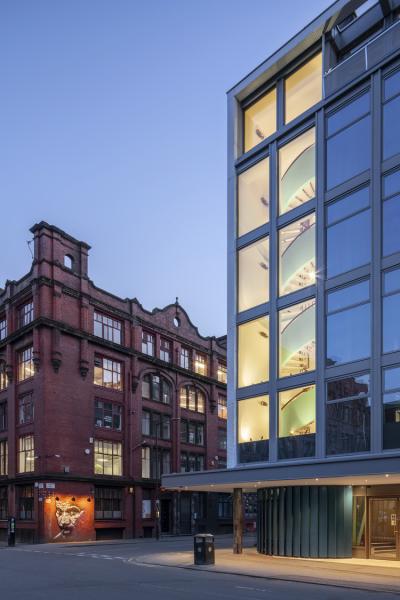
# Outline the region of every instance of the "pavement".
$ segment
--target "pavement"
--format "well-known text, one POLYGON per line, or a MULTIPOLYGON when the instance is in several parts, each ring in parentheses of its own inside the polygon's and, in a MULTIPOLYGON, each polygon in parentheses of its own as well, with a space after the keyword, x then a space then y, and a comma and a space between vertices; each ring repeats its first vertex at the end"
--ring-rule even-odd
POLYGON ((0 600, 43 600, 55 596, 60 600, 123 600, 130 598, 137 600, 205 600, 334 600, 344 599, 351 600, 400 599, 400 567, 379 561, 327 561, 267 557, 257 554, 251 538, 246 538, 246 547, 243 555, 233 555, 231 536, 216 537, 216 565, 193 566, 193 541, 191 537, 156 540, 128 540, 92 542, 69 544, 18 545, 14 548, 3 548, 0 552, 0 600))

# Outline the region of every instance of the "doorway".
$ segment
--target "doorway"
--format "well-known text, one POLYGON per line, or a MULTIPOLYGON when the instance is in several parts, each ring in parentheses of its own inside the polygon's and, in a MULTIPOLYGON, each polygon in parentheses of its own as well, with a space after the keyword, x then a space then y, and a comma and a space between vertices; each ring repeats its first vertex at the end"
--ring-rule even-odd
POLYGON ((399 514, 399 498, 373 498, 369 500, 369 522, 370 526, 369 545, 370 549, 369 556, 373 559, 400 560, 399 549, 399 536, 398 532, 399 514))
POLYGON ((161 499, 161 533, 165 533, 168 534, 172 532, 171 524, 172 518, 171 520, 172 514, 172 503, 170 499, 161 499))

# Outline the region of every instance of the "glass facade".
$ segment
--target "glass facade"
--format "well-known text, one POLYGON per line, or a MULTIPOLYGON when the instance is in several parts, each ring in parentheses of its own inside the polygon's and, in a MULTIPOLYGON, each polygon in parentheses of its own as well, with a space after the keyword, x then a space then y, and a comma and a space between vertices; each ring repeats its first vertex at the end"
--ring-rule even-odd
POLYGON ((241 236, 269 222, 269 159, 267 158, 248 169, 239 175, 238 180, 238 225, 237 223, 238 236, 241 236))
POLYGON ((312 128, 279 149, 279 204, 280 214, 286 213, 292 209, 307 202, 315 197, 315 129, 312 128))
POLYGON ((272 89, 255 102, 248 108, 244 112, 244 151, 246 152, 263 141, 276 131, 276 90, 272 89))
MULTIPOLYGON (((235 338, 237 463, 277 461, 354 455, 400 448, 397 431, 400 426, 400 188, 400 60, 342 95, 322 97, 322 56, 320 52, 293 69, 278 73, 270 83, 274 92, 263 94, 251 89, 251 97, 243 101, 243 118, 238 120, 238 136, 244 134, 243 148, 248 154, 237 157, 233 150, 232 173, 236 175, 236 191, 232 190, 231 209, 236 216, 231 232, 238 242, 230 260, 231 277, 230 292, 237 318, 230 332, 235 338)), ((361 499, 352 506, 359 522, 353 536, 355 547, 365 546, 361 499)))
POLYGON ((322 99, 322 53, 318 53, 315 57, 308 61, 285 79, 285 122, 288 123, 322 99))
POLYGON ((269 318, 266 316, 241 324, 238 328, 238 387, 244 387, 268 381, 269 377, 269 318))
POLYGON ((239 312, 259 305, 269 301, 269 238, 267 237, 241 249, 238 254, 238 310, 239 312))
POLYGON ((303 218, 288 225, 279 231, 279 255, 280 259, 279 268, 279 291, 280 295, 284 295, 315 283, 316 268, 315 247, 315 214, 313 213, 303 218))

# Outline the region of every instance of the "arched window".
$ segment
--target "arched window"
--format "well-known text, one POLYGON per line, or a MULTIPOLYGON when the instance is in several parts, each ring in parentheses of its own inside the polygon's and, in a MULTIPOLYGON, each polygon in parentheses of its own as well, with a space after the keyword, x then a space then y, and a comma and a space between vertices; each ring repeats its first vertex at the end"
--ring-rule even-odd
POLYGON ((152 373, 144 375, 142 382, 142 398, 145 399, 163 403, 166 404, 170 404, 171 400, 172 392, 170 383, 163 377, 152 373))
POLYGON ((64 266, 67 268, 72 270, 73 266, 73 261, 74 263, 73 257, 70 255, 65 255, 64 258, 64 266))
POLYGON ((191 385, 187 385, 182 387, 180 391, 180 407, 188 410, 195 411, 201 413, 205 413, 205 394, 200 390, 191 385))

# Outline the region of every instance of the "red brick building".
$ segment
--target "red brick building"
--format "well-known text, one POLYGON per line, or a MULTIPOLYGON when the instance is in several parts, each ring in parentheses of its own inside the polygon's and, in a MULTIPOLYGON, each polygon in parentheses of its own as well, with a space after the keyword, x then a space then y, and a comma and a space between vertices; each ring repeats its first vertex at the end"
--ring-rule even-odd
POLYGON ((0 539, 5 537, 8 516, 16 516, 18 537, 27 541, 73 540, 151 536, 156 534, 158 513, 161 531, 167 533, 189 533, 206 525, 220 531, 230 524, 230 500, 223 496, 165 492, 158 487, 161 473, 221 468, 226 466, 226 338, 202 337, 178 302, 149 312, 136 300, 122 299, 96 287, 88 276, 88 246, 55 227, 42 222, 34 226, 34 257, 31 271, 18 281, 7 281, 0 293, 0 539))

